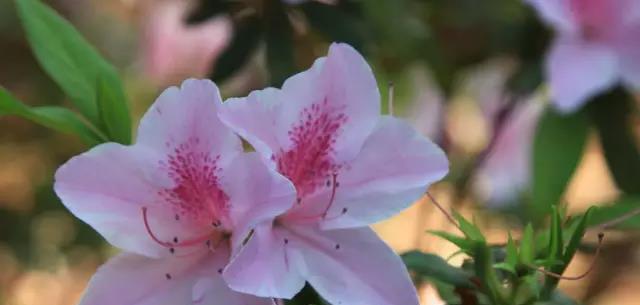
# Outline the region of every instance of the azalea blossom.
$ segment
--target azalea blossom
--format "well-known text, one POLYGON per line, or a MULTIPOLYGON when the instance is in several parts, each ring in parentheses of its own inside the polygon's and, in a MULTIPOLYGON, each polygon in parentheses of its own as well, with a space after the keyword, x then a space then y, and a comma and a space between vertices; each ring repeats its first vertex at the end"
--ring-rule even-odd
POLYGON ((401 211, 423 195, 429 184, 442 178, 448 171, 448 162, 443 152, 402 120, 388 116, 380 116, 380 95, 370 67, 357 51, 345 44, 332 44, 327 57, 318 59, 310 69, 289 78, 280 89, 270 88, 252 92, 247 98, 233 98, 224 103, 220 115, 221 119, 250 143, 272 167, 291 180, 295 186, 297 197, 296 204, 276 218, 274 222, 260 225, 234 257, 223 274, 230 287, 238 291, 266 297, 291 298, 308 282, 331 304, 367 305, 418 304, 418 298, 405 267, 400 259, 367 225, 387 218, 401 211))
POLYGON ((139 126, 137 142, 131 146, 110 143, 102 144, 70 160, 59 169, 55 176, 55 191, 69 210, 96 230, 110 243, 124 251, 101 267, 92 279, 81 301, 83 305, 108 304, 195 304, 256 305, 271 304, 272 300, 243 294, 230 290, 221 277, 221 272, 227 264, 234 247, 238 247, 255 226, 280 214, 294 204, 293 186, 286 178, 267 168, 256 153, 244 153, 239 138, 218 120, 217 115, 221 100, 217 87, 208 80, 186 80, 180 88, 172 87, 164 91, 143 117, 139 126))
POLYGON ((159 86, 173 85, 186 77, 204 77, 211 71, 216 60, 223 52, 232 36, 232 22, 228 16, 219 16, 195 25, 186 24, 186 17, 197 1, 179 0, 168 0, 158 1, 148 1, 142 27, 142 36, 141 55, 144 73, 159 86))
POLYGON ((529 187, 531 179, 531 154, 537 123, 544 107, 540 95, 529 96, 511 100, 506 94, 506 85, 513 68, 512 62, 499 59, 482 64, 477 70, 470 73, 463 86, 470 97, 477 101, 482 116, 487 124, 491 137, 495 137, 494 141, 487 154, 477 171, 473 184, 474 189, 481 199, 485 201, 486 206, 493 208, 501 208, 516 203, 520 196, 529 187), (508 108, 508 115, 503 111, 508 108))
POLYGON ((595 95, 621 82, 632 89, 640 89, 640 0, 526 0, 536 8, 542 18, 556 30, 557 36, 547 56, 546 71, 550 85, 552 99, 558 109, 565 112, 574 111, 595 95))

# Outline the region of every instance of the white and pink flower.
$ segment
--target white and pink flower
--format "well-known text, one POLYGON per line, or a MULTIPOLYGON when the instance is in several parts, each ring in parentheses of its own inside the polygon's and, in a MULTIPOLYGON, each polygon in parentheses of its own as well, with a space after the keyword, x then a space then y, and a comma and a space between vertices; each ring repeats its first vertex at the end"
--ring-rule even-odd
POLYGON ((547 78, 550 82, 551 96, 556 108, 564 112, 575 111, 592 97, 621 82, 628 87, 634 89, 640 88, 640 1, 634 0, 525 0, 534 7, 546 22, 555 28, 557 36, 547 56, 546 68, 547 78))
POLYGON ((234 98, 224 103, 219 118, 254 146, 268 164, 294 183, 297 196, 296 204, 277 217, 273 223, 264 223, 256 228, 253 235, 235 256, 224 272, 224 278, 234 290, 265 297, 292 298, 308 282, 331 304, 369 305, 418 304, 417 296, 406 269, 400 259, 367 225, 387 218, 401 211, 423 195, 429 185, 445 176, 448 171, 448 160, 439 148, 400 119, 380 115, 380 96, 372 71, 362 56, 346 44, 332 44, 327 57, 318 59, 310 69, 289 78, 280 89, 270 88, 252 92, 247 98, 234 98))
POLYGON ((255 225, 271 220, 291 207, 295 202, 294 187, 287 179, 267 168, 256 153, 244 153, 240 139, 219 121, 217 113, 221 106, 221 99, 217 88, 212 82, 204 80, 186 80, 180 88, 172 87, 164 91, 143 117, 139 126, 137 142, 131 146, 110 143, 102 144, 70 160, 57 171, 55 178, 55 191, 69 210, 104 236, 108 242, 124 251, 101 267, 91 281, 81 301, 81 305, 114 304, 183 304, 196 303, 209 304, 221 302, 227 305, 272 304, 272 300, 239 293, 228 288, 221 275, 234 249, 239 247, 255 225))

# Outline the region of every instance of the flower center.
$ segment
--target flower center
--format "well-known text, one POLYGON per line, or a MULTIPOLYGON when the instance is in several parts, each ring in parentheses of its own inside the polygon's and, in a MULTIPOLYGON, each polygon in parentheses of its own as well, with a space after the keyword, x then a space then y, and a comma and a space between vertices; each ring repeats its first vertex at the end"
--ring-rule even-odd
POLYGON ((288 134, 292 144, 290 149, 286 151, 281 151, 273 157, 279 172, 291 180, 295 186, 299 197, 304 197, 311 194, 323 185, 340 169, 340 165, 335 162, 333 156, 336 139, 343 124, 347 121, 347 117, 342 112, 340 108, 332 107, 325 98, 322 102, 313 104, 309 107, 303 109, 300 114, 301 120, 291 128, 288 134))
POLYGON ((229 228, 230 224, 228 217, 228 196, 219 188, 218 175, 220 169, 217 165, 220 156, 212 156, 206 151, 206 147, 198 147, 200 142, 198 138, 191 138, 186 142, 176 147, 165 162, 161 162, 162 169, 166 171, 174 183, 172 187, 160 190, 158 194, 164 201, 170 205, 178 218, 187 218, 201 225, 206 224, 211 224, 215 227, 229 228))

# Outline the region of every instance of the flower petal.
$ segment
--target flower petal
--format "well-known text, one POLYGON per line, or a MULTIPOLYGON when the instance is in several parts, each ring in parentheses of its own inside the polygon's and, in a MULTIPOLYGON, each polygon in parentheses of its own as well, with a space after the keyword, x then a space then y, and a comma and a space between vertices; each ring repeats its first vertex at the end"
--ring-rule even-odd
MULTIPOLYGON (((169 251, 154 241, 145 230, 142 207, 152 202, 164 177, 155 171, 155 163, 158 158, 152 150, 141 147, 127 147, 113 143, 107 143, 95 147, 89 151, 73 158, 59 168, 56 173, 54 188, 64 205, 75 215, 97 230, 109 243, 124 250, 148 256, 168 255, 169 251)), ((155 225, 160 230, 171 230, 179 233, 181 228, 173 226, 165 213, 154 213, 154 225, 161 221, 164 225, 155 225)))
POLYGON ((407 207, 422 196, 430 184, 443 178, 448 172, 448 161, 442 150, 436 145, 421 135, 406 122, 393 117, 383 116, 371 135, 366 141, 360 153, 344 172, 338 172, 337 179, 339 186, 336 190, 335 201, 329 210, 327 220, 323 222, 323 228, 340 228, 361 226, 382 220, 395 214, 407 207), (341 216, 332 216, 341 214, 344 208, 349 210, 341 216))
POLYGON ((524 0, 536 9, 542 19, 547 23, 553 26, 558 30, 565 32, 574 33, 579 30, 578 22, 572 11, 569 2, 571 1, 557 0, 524 0))
POLYGON ((613 85, 618 79, 618 63, 614 52, 602 45, 584 42, 573 39, 561 39, 555 42, 547 58, 547 73, 550 81, 552 102, 561 112, 572 112, 588 101, 589 98, 613 85))
POLYGON ((140 123, 136 145, 144 145, 155 149, 160 152, 171 152, 180 146, 188 143, 192 145, 192 149, 209 153, 213 156, 219 156, 218 167, 222 167, 233 159, 237 153, 242 151, 240 139, 218 119, 217 112, 221 105, 221 98, 217 86, 209 80, 201 80, 189 79, 184 81, 180 88, 170 87, 163 92, 145 114, 140 123))
POLYGON ((210 304, 221 301, 228 305, 269 305, 273 303, 268 299, 263 299, 234 292, 228 288, 217 271, 224 266, 228 255, 228 251, 220 251, 215 255, 203 251, 203 255, 197 255, 185 258, 149 258, 128 253, 122 253, 113 258, 100 268, 91 280, 85 293, 81 300, 79 305, 102 305, 113 304, 136 305, 210 304))
POLYGON ((273 228, 269 225, 262 225, 257 228, 237 255, 233 258, 222 275, 231 288, 237 291, 264 297, 270 297, 290 299, 303 288, 305 281, 298 272, 297 268, 300 256, 289 248, 289 240, 285 236, 283 230, 279 228, 273 228))
POLYGON ((240 98, 231 98, 226 100, 219 112, 219 116, 221 120, 247 141, 268 160, 274 152, 277 152, 280 148, 277 138, 277 127, 276 122, 281 105, 280 90, 273 88, 268 88, 251 92, 248 97, 240 98))
MULTIPOLYGON (((328 56, 317 60, 310 69, 293 76, 286 81, 281 91, 271 88, 254 92, 248 98, 232 99, 225 103, 220 115, 221 119, 253 145, 259 151, 269 159, 271 155, 294 148, 294 142, 292 133, 295 128, 313 128, 311 122, 325 115, 337 120, 330 123, 339 125, 339 132, 332 147, 334 158, 339 163, 356 155, 364 141, 375 125, 380 107, 380 98, 376 82, 371 70, 364 58, 350 46, 336 43, 331 45, 328 56), (347 119, 338 120, 338 115, 347 119)), ((313 133, 317 136, 320 131, 313 133)))
POLYGON ((392 304, 415 305, 419 304, 416 292, 405 266, 397 255, 368 228, 333 230, 325 231, 307 226, 288 227, 288 231, 291 237, 290 246, 300 252, 303 263, 303 267, 298 270, 320 295, 332 304, 371 305, 388 305, 392 304))
POLYGON ((237 156, 223 173, 221 181, 222 187, 230 199, 231 217, 234 223, 234 245, 240 243, 253 227, 262 222, 271 221, 277 216, 283 213, 294 204, 296 196, 295 189, 290 181, 273 170, 268 169, 257 153, 247 153, 237 156))

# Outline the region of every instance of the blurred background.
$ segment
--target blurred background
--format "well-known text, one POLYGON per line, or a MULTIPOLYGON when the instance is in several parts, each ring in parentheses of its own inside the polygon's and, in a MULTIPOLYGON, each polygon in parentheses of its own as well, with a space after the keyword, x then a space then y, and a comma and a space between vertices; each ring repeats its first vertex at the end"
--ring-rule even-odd
MULTIPOLYGON (((394 89, 394 115, 403 117, 446 150, 452 167, 449 177, 430 189, 440 203, 475 219, 493 243, 505 243, 509 231, 517 237, 528 216, 526 207, 531 184, 531 158, 537 121, 548 102, 542 74, 543 60, 554 33, 539 20, 534 10, 519 0, 397 0, 393 1, 215 0, 52 0, 44 1, 70 21, 121 73, 136 121, 164 88, 179 84, 186 77, 212 78, 221 85, 223 97, 241 96, 256 88, 280 85, 287 77, 310 66, 315 58, 325 55, 330 41, 346 41, 362 52, 372 66, 385 102, 391 82, 394 89)), ((0 303, 14 305, 75 305, 92 273, 114 252, 95 231, 72 216, 59 201, 51 189, 55 168, 87 147, 76 138, 55 132, 15 116, 0 116, 0 303)), ((587 305, 636 304, 640 285, 639 242, 637 230, 609 232, 593 273, 580 281, 561 281, 561 290, 587 305)), ((39 66, 27 42, 12 1, 0 0, 0 84, 28 105, 69 105, 64 94, 39 66)), ((447 257, 456 252, 455 246, 424 231, 431 229, 456 231, 426 197, 401 214, 374 227, 397 252, 419 249, 447 257)), ((607 205, 619 199, 621 194, 609 172, 597 132, 590 129, 578 166, 562 198, 570 214, 582 212, 591 205, 607 205)), ((593 255, 584 252, 575 258, 566 274, 580 274, 592 264, 593 255)), ((442 304, 435 290, 427 284, 419 288, 423 304, 442 304)), ((594 241, 596 232, 589 232, 585 240, 594 241)), ((463 257, 455 256, 450 262, 460 264, 463 257)), ((634 112, 632 127, 638 123, 634 112)))

